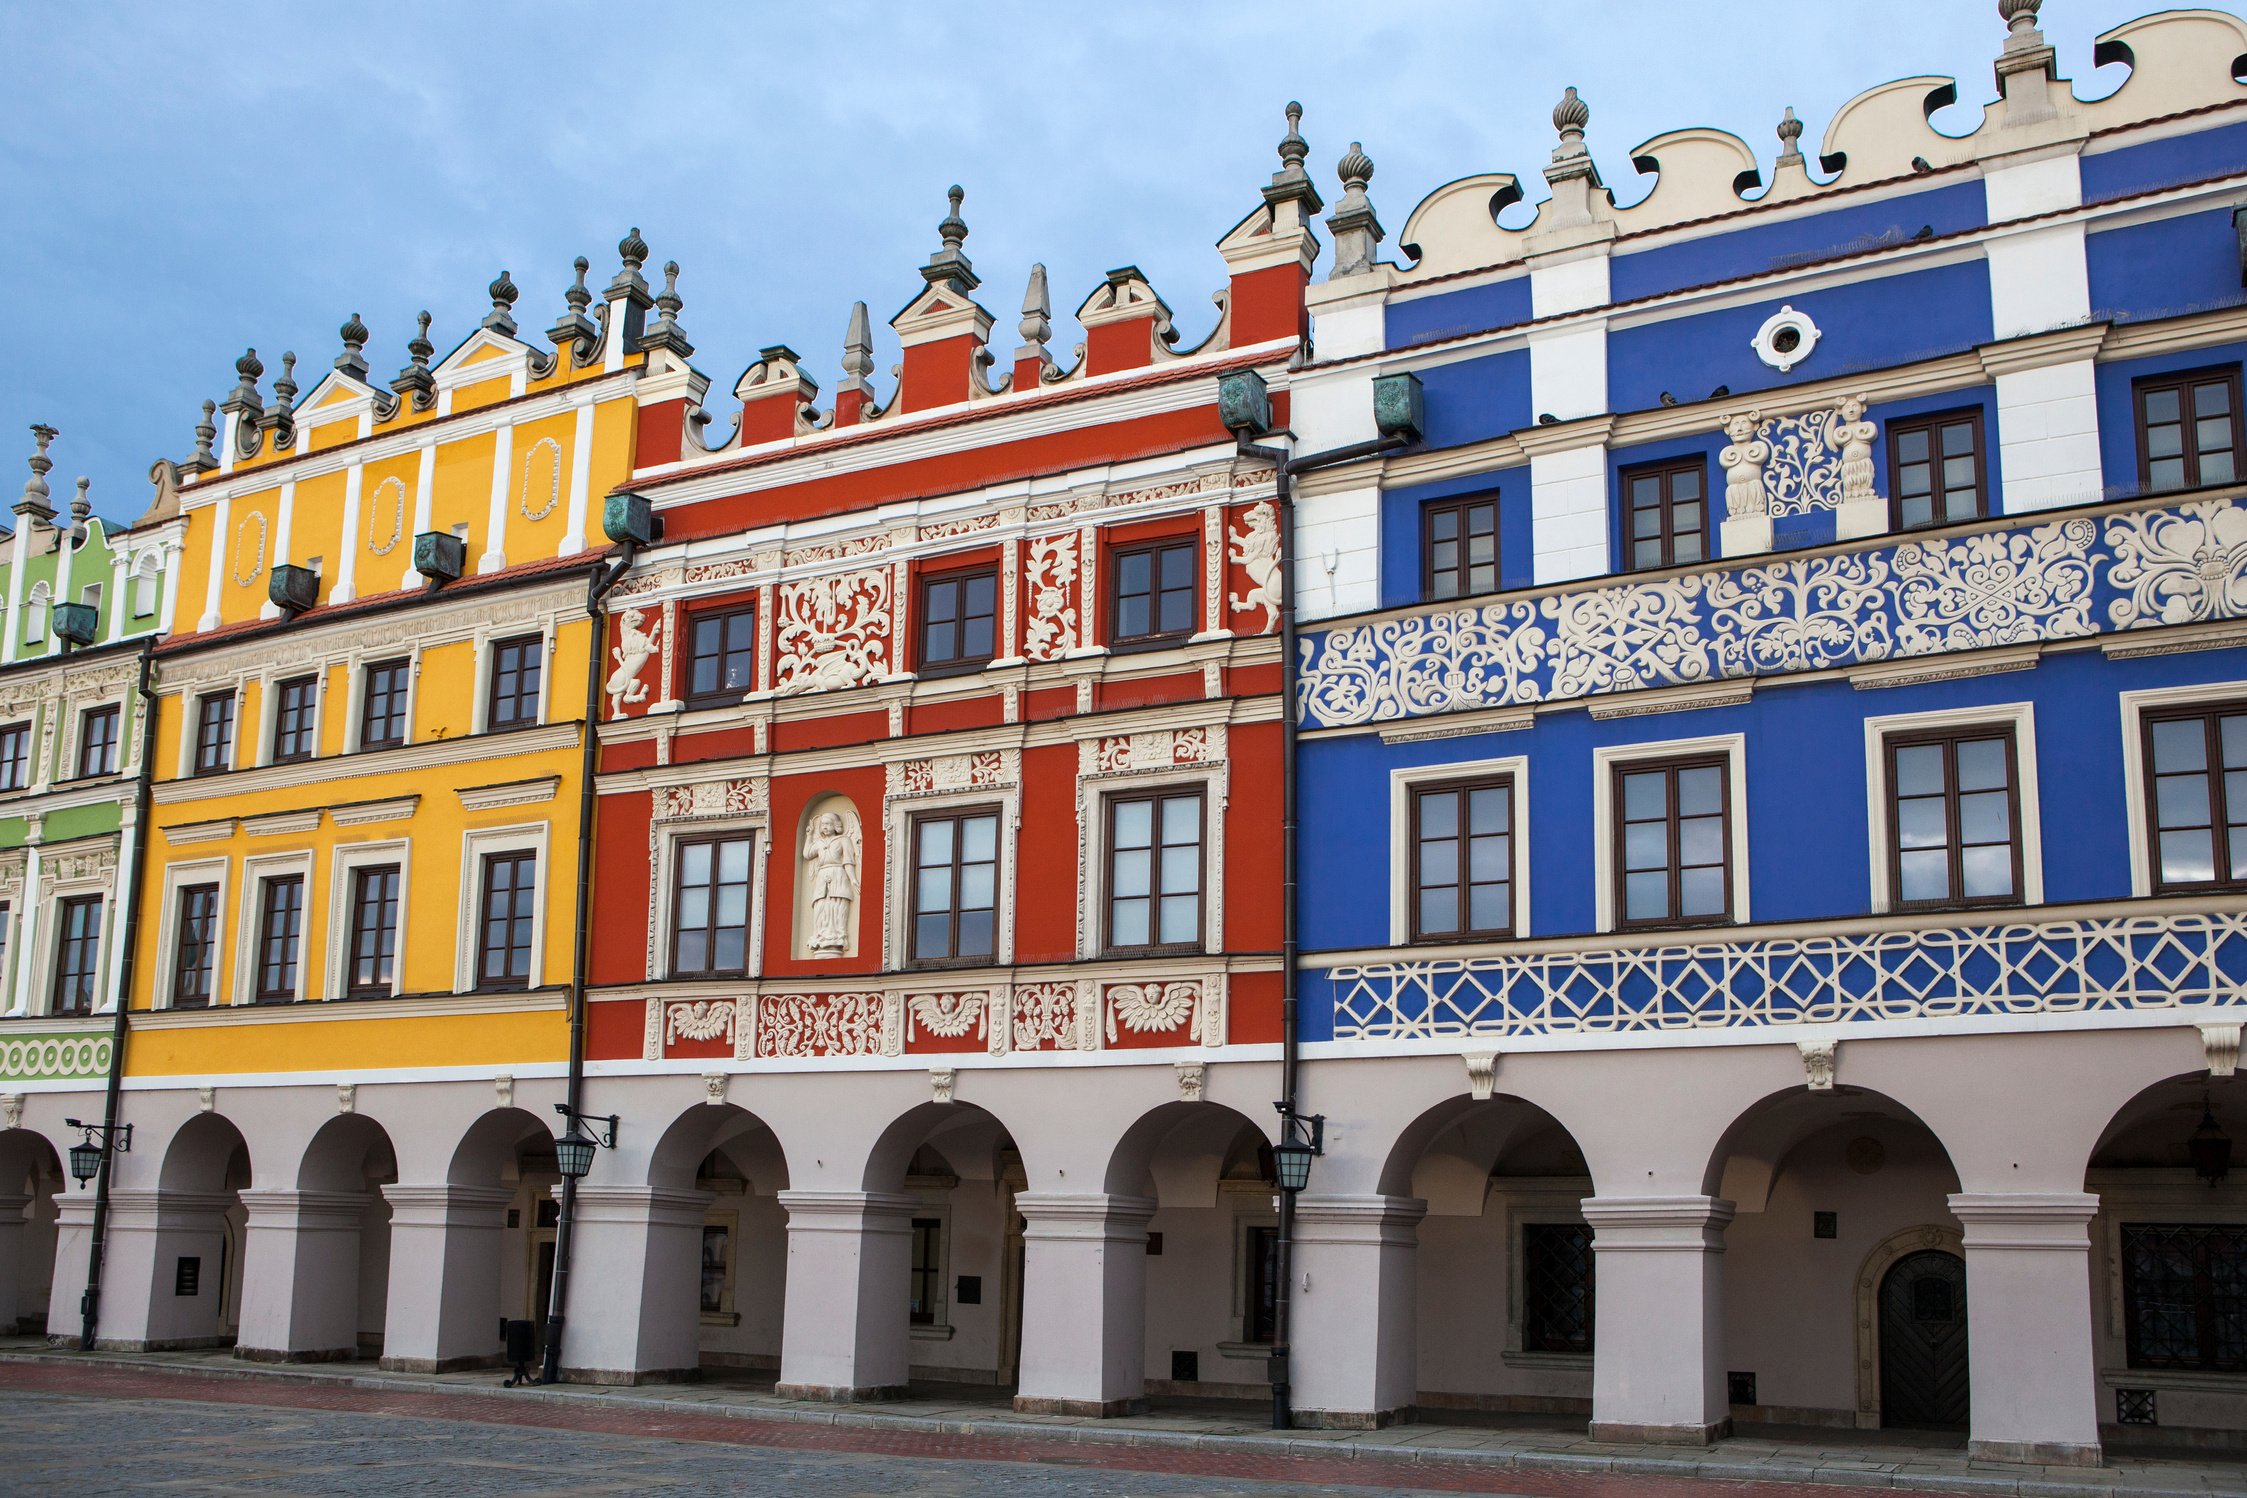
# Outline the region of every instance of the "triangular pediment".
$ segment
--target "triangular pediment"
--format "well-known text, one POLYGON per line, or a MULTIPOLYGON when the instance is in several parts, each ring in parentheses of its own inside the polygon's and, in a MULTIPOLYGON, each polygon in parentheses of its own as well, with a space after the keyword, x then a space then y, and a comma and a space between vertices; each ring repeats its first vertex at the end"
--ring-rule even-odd
POLYGON ((490 329, 480 327, 435 367, 435 377, 440 388, 467 383, 513 373, 512 365, 527 369, 533 353, 529 346, 490 329))
POLYGON ((951 286, 933 283, 891 320, 891 325, 908 343, 919 343, 966 334, 987 338, 993 319, 989 312, 951 286))

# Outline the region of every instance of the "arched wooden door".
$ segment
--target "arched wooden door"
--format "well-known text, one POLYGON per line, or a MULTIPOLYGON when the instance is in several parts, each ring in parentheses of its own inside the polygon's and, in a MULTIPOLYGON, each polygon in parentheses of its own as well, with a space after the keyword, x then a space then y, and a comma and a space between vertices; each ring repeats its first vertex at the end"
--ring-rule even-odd
POLYGON ((1936 1249, 1907 1255, 1891 1266, 1882 1283, 1879 1300, 1881 1379, 1881 1422, 1884 1427, 1925 1428, 1966 1427, 1969 1417, 1967 1298, 1965 1263, 1956 1255, 1936 1249))

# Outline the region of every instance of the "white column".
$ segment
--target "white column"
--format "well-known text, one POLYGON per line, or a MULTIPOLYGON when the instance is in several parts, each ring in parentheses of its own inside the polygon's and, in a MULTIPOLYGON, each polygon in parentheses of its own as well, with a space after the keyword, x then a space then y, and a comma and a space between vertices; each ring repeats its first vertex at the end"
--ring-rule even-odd
POLYGON ((585 549, 587 540, 590 476, 592 467, 595 414, 592 402, 588 399, 576 406, 565 535, 558 554, 566 556, 585 549))
MULTIPOLYGON (((68 517, 60 517, 62 527, 57 540, 57 573, 52 605, 56 606, 75 601, 73 594, 75 559, 83 544, 72 543, 68 517)), ((64 643, 55 623, 55 617, 51 606, 48 627, 45 653, 51 656, 60 654, 64 643)))
POLYGON ((18 512, 15 517, 16 522, 11 542, 10 571, 7 616, 4 623, 4 632, 0 632, 0 658, 11 662, 15 659, 21 635, 21 622, 27 583, 28 542, 31 525, 30 516, 18 512))
POLYGON ((413 564, 413 538, 431 529, 433 503, 435 444, 431 442, 420 446, 415 486, 412 530, 407 539, 407 562, 400 586, 402 590, 417 587, 424 580, 413 564))
POLYGON ((1589 1432, 1594 1440, 1636 1443, 1706 1444, 1729 1431, 1729 1407, 1723 1363, 1721 1271, 1723 1232, 1735 1212, 1732 1202, 1701 1196, 1633 1198, 1596 1196, 1582 1201, 1584 1219, 1593 1229, 1599 1302, 1594 1363, 1594 1412, 1589 1432))
POLYGON ((262 1189, 240 1193, 248 1218, 244 1240, 242 1294, 236 1356, 257 1361, 309 1361, 346 1360, 357 1356, 360 1234, 367 1200, 364 1193, 262 1189))
POLYGON ((1966 1193, 1950 1196, 1949 1207, 1964 1227, 1971 1399, 1970 1456, 1996 1461, 2097 1466, 2100 1461, 2088 1226, 2099 1205, 2094 1194, 2060 1193, 1966 1193))
MULTIPOLYGON (((96 1345, 123 1350, 219 1346, 227 1340, 223 1322, 225 1214, 235 1199, 231 1193, 199 1193, 116 1188, 111 1194, 96 1345), (197 1260, 197 1289, 194 1295, 177 1294, 182 1258, 197 1260)), ((73 1191, 58 1202, 57 1258, 49 1311, 49 1326, 73 1330, 78 1327, 90 1232, 93 1192, 73 1191)))
POLYGON ((1416 1303, 1417 1224, 1426 1213, 1426 1203, 1409 1197, 1304 1195, 1297 1197, 1295 1234, 1289 1285, 1292 1399, 1298 1423, 1309 1427, 1368 1429, 1387 1425, 1407 1414, 1417 1392, 1416 1303))
POLYGON ((479 574, 501 570, 506 566, 505 543, 512 472, 512 426, 502 425, 495 431, 492 478, 484 549, 475 566, 479 574))
MULTIPOLYGON (((106 949, 103 993, 95 1012, 113 1014, 122 998, 127 977, 124 961, 123 939, 132 905, 137 896, 132 873, 137 867, 136 848, 141 833, 135 801, 126 801, 121 808, 121 834, 111 900, 104 923, 102 942, 106 949)), ((129 700, 126 706, 127 715, 137 710, 137 703, 129 700)), ((148 752, 145 742, 137 752, 148 752)))
POLYGON ((116 546, 112 555, 112 577, 107 600, 109 611, 108 641, 114 642, 122 638, 125 624, 131 613, 131 600, 128 593, 129 547, 116 546))
POLYGON ((333 584, 328 595, 328 603, 337 604, 349 602, 356 596, 355 581, 357 561, 364 540, 361 530, 362 493, 364 472, 363 463, 352 463, 347 470, 342 517, 342 542, 333 584))
POLYGON ((911 1248, 911 1217, 917 1197, 853 1191, 782 1191, 777 1200, 788 1213, 789 1251, 779 1397, 847 1401, 900 1397, 908 1381, 911 1248))
POLYGON ((699 1274, 701 1231, 711 1196, 705 1192, 638 1186, 589 1186, 581 1183, 576 1194, 573 1245, 561 1348, 564 1378, 574 1382, 630 1385, 693 1378, 699 1365, 699 1274))
POLYGON ((1025 1217, 1021 1360, 1015 1409, 1029 1413, 1106 1417, 1129 1413, 1144 1407, 1146 1225, 1157 1207, 1151 1198, 1032 1191, 1015 1196, 1015 1208, 1025 1217))
POLYGON ((159 633, 169 635, 174 629, 180 585, 178 561, 184 550, 184 545, 176 541, 165 545, 160 586, 162 594, 158 627, 159 633))
POLYGON ((199 632, 217 629, 221 622, 221 585, 226 573, 228 553, 231 547, 230 520, 231 496, 222 494, 213 513, 204 611, 198 623, 199 632))
POLYGON ((41 924, 42 846, 37 840, 27 843, 24 874, 10 938, 14 944, 11 954, 14 971, 8 1013, 12 1018, 27 1015, 35 986, 34 956, 41 924))
POLYGON ((382 1367, 389 1370, 432 1373, 498 1364, 502 1349, 499 1341, 501 1265, 505 1213, 514 1193, 501 1187, 391 1184, 381 1189, 390 1206, 390 1256, 382 1367))

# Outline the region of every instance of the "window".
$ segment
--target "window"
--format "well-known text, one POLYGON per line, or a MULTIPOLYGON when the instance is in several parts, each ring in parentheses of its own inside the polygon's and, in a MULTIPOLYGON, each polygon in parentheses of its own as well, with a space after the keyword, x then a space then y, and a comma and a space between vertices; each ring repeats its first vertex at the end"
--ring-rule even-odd
POLYGON ((543 658, 543 638, 533 635, 499 641, 493 646, 487 705, 487 728, 495 730, 535 723, 538 719, 543 658))
POLYGON ((411 673, 411 663, 403 658, 370 664, 363 669, 359 743, 362 750, 394 747, 406 743, 408 691, 411 673))
POLYGON ((1165 643, 1185 639, 1194 629, 1195 542, 1181 540, 1115 550, 1112 559, 1111 642, 1118 645, 1165 643))
POLYGON ((214 980, 218 889, 215 884, 185 886, 179 890, 174 945, 171 1008, 202 1008, 210 1005, 214 980))
POLYGON ((1270 1343, 1275 1339, 1278 1289, 1278 1229, 1270 1225, 1249 1225, 1244 1230, 1245 1270, 1243 1340, 1249 1343, 1270 1343))
POLYGON ((1730 917, 1730 795, 1726 760, 1714 758, 1620 765, 1614 770, 1618 926, 1626 927, 1718 922, 1730 917))
POLYGON ((529 852, 486 855, 482 868, 475 981, 480 988, 526 987, 529 981, 536 894, 536 857, 529 852))
POLYGON ((1110 950, 1190 948, 1200 945, 1202 912, 1202 792, 1198 790, 1114 797, 1108 799, 1107 946, 1110 950))
POLYGON ((2230 709, 2198 709, 2147 715, 2143 723, 2154 890, 2158 892, 2247 883, 2247 704, 2230 709))
POLYGON ((203 695, 197 699, 193 770, 197 775, 224 772, 231 767, 236 707, 234 692, 228 691, 203 695))
POLYGON ((707 1222, 702 1229, 699 1302, 701 1312, 706 1315, 722 1314, 727 1310, 726 1297, 731 1251, 731 1230, 728 1225, 707 1222))
POLYGON ((271 762, 283 763, 307 760, 314 756, 317 691, 317 677, 302 676, 277 683, 271 762))
POLYGON ((1983 476, 1982 413, 1977 409, 1891 421, 1888 425, 1892 529, 1910 529, 1974 519, 1986 513, 1986 487, 1983 476))
POLYGON ((1523 1352, 1589 1355, 1593 1352, 1595 1297, 1595 1265, 1591 1228, 1581 1224, 1529 1224, 1522 1225, 1523 1352))
POLYGON ((1513 866, 1512 781, 1503 777, 1417 789, 1411 793, 1413 939, 1511 936, 1513 928, 1513 866))
POLYGON ((46 583, 42 582, 34 585, 26 607, 25 638, 27 643, 37 644, 46 641, 49 618, 49 591, 46 583))
POLYGON ((66 897, 59 902, 57 961, 52 1011, 57 1014, 87 1014, 94 1008, 98 972, 103 903, 100 895, 66 897))
POLYGON ((2236 367, 2225 370, 2206 370, 2138 381, 2135 387, 2140 484, 2150 492, 2234 483, 2240 470, 2242 439, 2239 372, 2236 367))
POLYGON ((1625 470, 1622 476, 1626 530, 1626 566, 1632 570, 1688 565, 1706 560, 1705 460, 1698 458, 1625 470))
POLYGON ((252 998, 259 1003, 293 1002, 297 997, 305 883, 303 875, 284 875, 265 878, 260 884, 256 971, 252 998))
POLYGON ((1891 885, 1899 906, 2000 903, 2018 900, 2022 877, 2013 730, 2009 727, 1984 727, 1939 734, 1892 736, 1887 742, 1891 823, 1891 885))
POLYGON ((2120 1231, 2128 1366, 2135 1368, 2185 1368, 2227 1372, 2247 1371, 2247 1227, 2217 1224, 2123 1224, 2120 1231))
POLYGON ((683 840, 676 847, 673 909, 672 970, 674 977, 703 977, 743 974, 746 969, 751 883, 751 839, 742 835, 683 840))
POLYGON ((697 703, 736 698, 754 688, 756 652, 756 618, 754 610, 749 608, 691 615, 689 629, 687 700, 697 703))
POLYGON ((391 864, 363 866, 352 870, 350 920, 347 938, 345 984, 346 995, 352 997, 387 997, 393 993, 400 891, 400 867, 391 864))
POLYGON ((990 661, 995 655, 997 573, 987 568, 921 578, 920 588, 919 669, 925 673, 972 670, 990 661))
POLYGON ((1423 508, 1424 548, 1423 596, 1430 601, 1493 593, 1499 589, 1497 507, 1495 497, 1428 505, 1423 508))
POLYGON ((24 790, 29 784, 29 757, 31 725, 27 723, 13 723, 0 728, 0 791, 24 790))
POLYGON ((933 1325, 938 1323, 942 1284, 941 1246, 942 1222, 937 1218, 914 1218, 911 1223, 912 1252, 910 1322, 914 1325, 933 1325))
POLYGON ((136 569, 132 599, 132 613, 135 618, 153 617, 158 608, 160 584, 160 568, 153 557, 144 557, 136 569))
POLYGON ((911 959, 918 962, 989 961, 995 956, 997 851, 999 816, 993 811, 917 817, 913 824, 914 877, 911 892, 911 959))
POLYGON ((77 774, 81 777, 103 776, 116 773, 121 713, 119 705, 112 704, 86 710, 82 715, 78 752, 77 774))

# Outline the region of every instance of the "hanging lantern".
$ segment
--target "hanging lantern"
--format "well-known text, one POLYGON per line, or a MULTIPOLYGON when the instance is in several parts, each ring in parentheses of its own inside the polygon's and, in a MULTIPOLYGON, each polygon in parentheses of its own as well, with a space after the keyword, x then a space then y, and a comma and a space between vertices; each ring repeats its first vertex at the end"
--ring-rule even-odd
POLYGON ((103 1149, 88 1139, 70 1147, 67 1152, 69 1172, 74 1180, 83 1186, 92 1181, 100 1170, 103 1149))
POLYGON ((2187 1142, 2187 1152, 2194 1173, 2212 1188, 2222 1183, 2228 1176, 2232 1152, 2232 1142, 2215 1118, 2210 1101, 2204 1094, 2204 1117, 2187 1142))
POLYGON ((596 1150, 595 1142, 578 1131, 573 1122, 569 1130, 555 1141, 559 1171, 565 1178, 582 1179, 590 1173, 596 1150))

